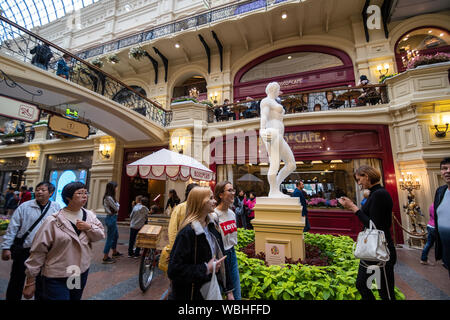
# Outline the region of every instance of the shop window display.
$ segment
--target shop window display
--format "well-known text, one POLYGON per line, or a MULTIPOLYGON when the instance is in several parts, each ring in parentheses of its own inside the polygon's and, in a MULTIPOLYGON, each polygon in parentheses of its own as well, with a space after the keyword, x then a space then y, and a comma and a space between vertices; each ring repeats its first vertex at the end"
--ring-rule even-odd
MULTIPOLYGON (((353 177, 353 173, 356 168, 364 164, 369 164, 377 168, 382 172, 381 161, 377 159, 345 159, 343 160, 329 160, 297 161, 297 167, 295 171, 285 179, 281 186, 281 191, 286 194, 291 194, 295 189, 297 181, 302 180, 304 181, 307 202, 310 208, 341 208, 336 199, 342 196, 346 196, 352 199, 356 199, 358 206, 363 198, 362 191, 356 183, 353 177)), ((269 189, 269 185, 267 179, 268 164, 262 163, 258 165, 243 164, 219 165, 217 168, 218 181, 225 179, 232 181, 237 190, 243 189, 246 193, 253 191, 257 197, 263 196, 267 196, 269 189)))

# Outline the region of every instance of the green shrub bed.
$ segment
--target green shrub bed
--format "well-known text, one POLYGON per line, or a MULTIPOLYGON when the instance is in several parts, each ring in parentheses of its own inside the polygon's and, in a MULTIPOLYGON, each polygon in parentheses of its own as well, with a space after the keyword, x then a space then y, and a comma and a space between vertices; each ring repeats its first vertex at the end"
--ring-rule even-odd
MULTIPOLYGON (((362 298, 355 285, 360 260, 354 258, 352 251, 354 242, 349 236, 339 236, 304 233, 305 247, 308 247, 305 261, 298 263, 288 263, 281 265, 267 266, 263 259, 264 253, 252 253, 256 258, 248 257, 246 253, 251 253, 251 244, 254 240, 254 230, 238 229, 238 242, 236 253, 239 267, 242 296, 245 299, 255 300, 259 299, 266 300, 357 300, 362 298), (318 265, 308 264, 318 260, 318 265), (308 257, 308 252, 313 256, 308 257)), ((396 298, 403 301, 405 297, 399 289, 395 288, 396 298)), ((379 299, 379 295, 374 284, 372 290, 376 298, 379 299)))

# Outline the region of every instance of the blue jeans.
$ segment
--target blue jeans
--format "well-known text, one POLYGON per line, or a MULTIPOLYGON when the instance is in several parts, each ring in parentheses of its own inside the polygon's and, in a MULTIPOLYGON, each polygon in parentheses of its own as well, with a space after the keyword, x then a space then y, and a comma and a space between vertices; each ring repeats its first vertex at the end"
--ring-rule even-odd
POLYGON ((432 246, 434 245, 436 238, 435 228, 428 226, 427 225, 427 230, 428 234, 427 238, 427 242, 424 247, 422 252, 421 259, 423 261, 427 261, 428 257, 428 254, 432 246))
POLYGON ((80 288, 76 288, 70 289, 67 284, 67 278, 49 278, 42 276, 42 300, 81 300, 82 295, 86 284, 89 270, 87 270, 80 275, 80 288))
POLYGON ((107 228, 107 236, 105 245, 103 253, 105 254, 109 254, 110 249, 116 249, 117 245, 118 237, 119 237, 117 225, 117 215, 108 215, 105 220, 105 221, 107 228))
POLYGON ((128 251, 128 255, 131 256, 136 255, 134 256, 139 256, 140 254, 140 249, 141 248, 137 247, 133 250, 134 246, 136 242, 137 235, 140 229, 138 229, 130 228, 130 235, 128 251))
POLYGON ((230 276, 234 289, 233 293, 235 301, 236 300, 241 300, 241 294, 240 279, 238 265, 236 253, 234 247, 233 247, 228 250, 227 251, 226 249, 224 254, 228 257, 225 260, 231 273, 230 276))

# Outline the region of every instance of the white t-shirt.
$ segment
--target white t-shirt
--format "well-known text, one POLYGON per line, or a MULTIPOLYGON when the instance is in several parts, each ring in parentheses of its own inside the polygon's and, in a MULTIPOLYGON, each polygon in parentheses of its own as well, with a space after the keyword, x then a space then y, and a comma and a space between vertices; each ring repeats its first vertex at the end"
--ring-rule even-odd
POLYGON ((75 212, 71 211, 66 208, 64 208, 62 213, 65 218, 71 222, 76 225, 76 221, 79 220, 81 221, 83 216, 83 213, 81 209, 79 211, 75 212))
POLYGON ((230 208, 226 211, 222 211, 216 208, 212 215, 217 224, 220 226, 220 230, 225 250, 228 250, 237 244, 237 232, 236 217, 234 212, 230 208))

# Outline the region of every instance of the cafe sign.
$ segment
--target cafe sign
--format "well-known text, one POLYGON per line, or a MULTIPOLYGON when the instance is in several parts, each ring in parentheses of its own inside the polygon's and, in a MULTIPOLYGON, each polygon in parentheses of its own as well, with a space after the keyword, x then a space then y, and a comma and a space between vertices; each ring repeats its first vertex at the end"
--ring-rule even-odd
POLYGON ((89 135, 89 127, 87 124, 76 121, 59 116, 55 115, 51 115, 48 123, 48 127, 53 131, 61 133, 70 135, 72 136, 86 139, 89 135))
POLYGON ((40 116, 40 111, 37 106, 32 104, 0 95, 0 115, 9 118, 15 119, 26 122, 33 123, 38 121, 40 116))

